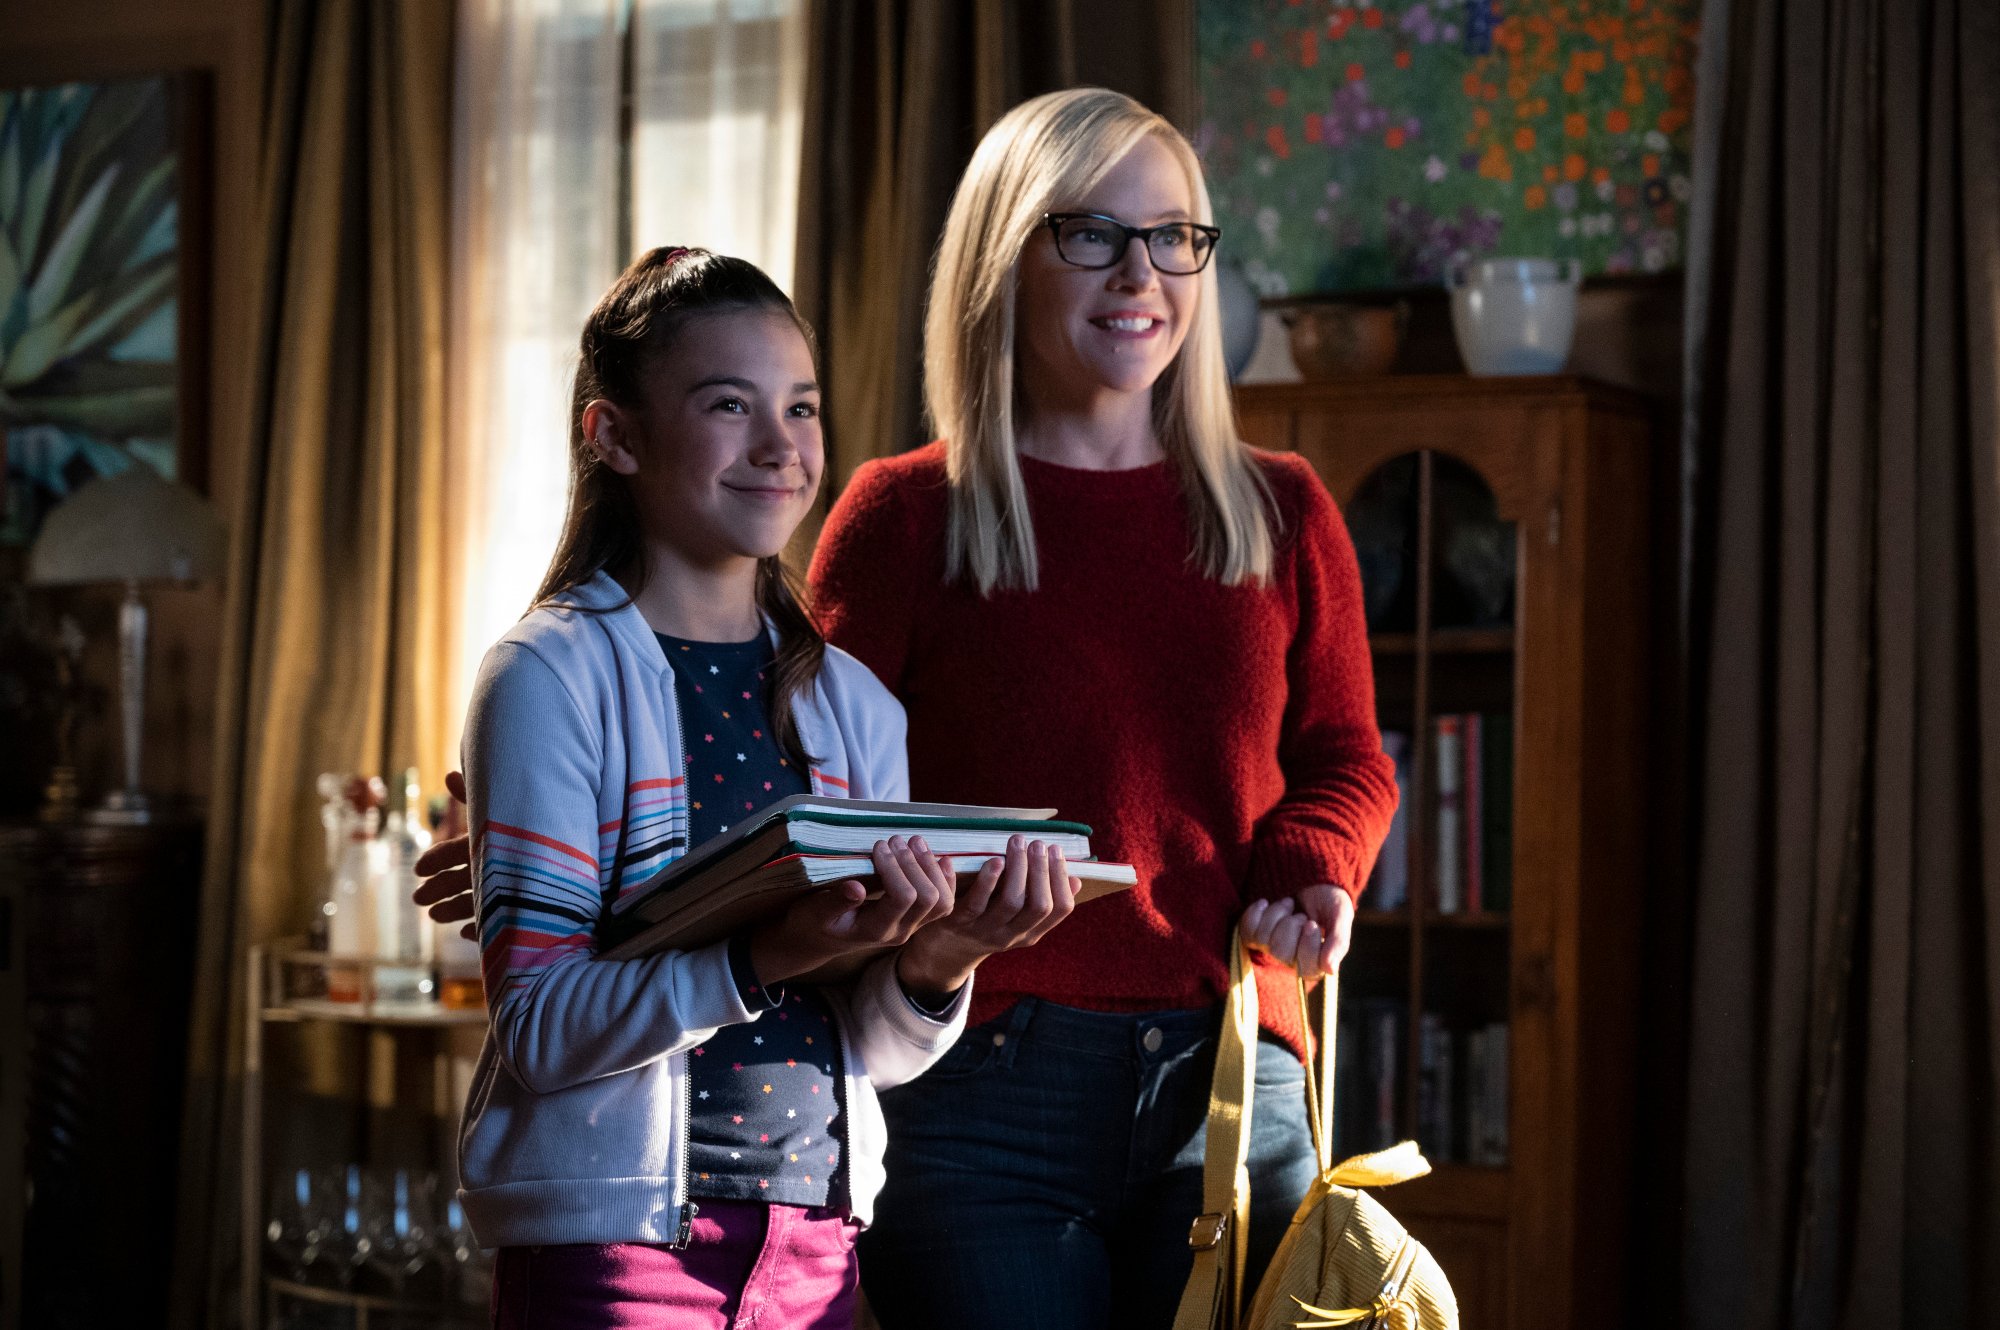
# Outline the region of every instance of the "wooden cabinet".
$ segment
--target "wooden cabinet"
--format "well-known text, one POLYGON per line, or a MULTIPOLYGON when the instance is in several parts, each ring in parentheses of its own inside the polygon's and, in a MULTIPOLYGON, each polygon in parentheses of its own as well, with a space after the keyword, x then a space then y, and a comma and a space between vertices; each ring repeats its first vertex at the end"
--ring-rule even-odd
POLYGON ((1343 509, 1362 561, 1384 734, 1406 734, 1400 904, 1379 871, 1363 901, 1343 988, 1343 1058, 1340 1118, 1344 1146, 1379 1130, 1417 1138, 1437 1164, 1433 1176, 1385 1192, 1383 1202, 1437 1253, 1473 1330, 1622 1324, 1631 1186, 1647 779, 1650 409, 1645 400, 1572 378, 1393 377, 1346 382, 1240 387, 1236 398, 1244 437, 1259 447, 1297 451, 1314 465, 1343 509), (1505 1087, 1492 1066, 1497 1027, 1505 1087))
POLYGON ((0 1126, 7 1134, 6 1214, 0 1252, 1 1325, 161 1325, 167 1322, 182 1104, 202 841, 201 825, 179 820, 129 827, 78 822, 0 825, 0 934, 4 934, 0 1052, 0 1126))

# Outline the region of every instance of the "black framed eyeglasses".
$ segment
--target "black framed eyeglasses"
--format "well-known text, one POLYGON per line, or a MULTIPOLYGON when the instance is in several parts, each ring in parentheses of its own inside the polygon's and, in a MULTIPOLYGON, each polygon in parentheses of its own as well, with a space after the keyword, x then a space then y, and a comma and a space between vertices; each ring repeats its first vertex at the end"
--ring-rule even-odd
POLYGON ((1107 216, 1083 213, 1048 213, 1043 222, 1053 232, 1059 257, 1070 265, 1088 269, 1106 269, 1120 263, 1134 238, 1145 244, 1152 267, 1165 274, 1180 275, 1198 274, 1206 267, 1222 234, 1220 228, 1189 222, 1171 222, 1144 228, 1132 227, 1107 216))

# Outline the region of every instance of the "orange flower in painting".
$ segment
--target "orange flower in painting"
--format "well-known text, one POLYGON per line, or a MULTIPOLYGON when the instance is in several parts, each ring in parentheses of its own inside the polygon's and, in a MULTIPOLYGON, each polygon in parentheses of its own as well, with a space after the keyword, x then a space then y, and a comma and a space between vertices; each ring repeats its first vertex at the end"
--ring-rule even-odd
POLYGON ((1576 96, 1582 94, 1586 86, 1585 76, 1580 69, 1573 67, 1564 74, 1562 81, 1562 87, 1565 93, 1571 96, 1576 96))
POLYGON ((1483 106, 1477 106, 1472 109, 1471 119, 1474 127, 1484 129, 1491 123, 1491 114, 1489 109, 1483 106))
POLYGON ((1609 168, 1601 166, 1594 169, 1591 174, 1593 183, 1601 184, 1610 179, 1611 174, 1609 168))
POLYGON ((1657 126, 1662 133, 1673 134, 1687 122, 1688 112, 1682 107, 1670 107, 1659 115, 1657 126))
POLYGON ((1524 193, 1523 200, 1525 207, 1531 211, 1539 210, 1545 206, 1547 198, 1545 189, 1540 184, 1530 186, 1524 193))
POLYGON ((1497 100, 1499 93, 1499 89, 1498 85, 1490 82, 1483 85, 1481 92, 1482 97, 1487 100, 1497 100))
POLYGON ((1558 181, 1561 173, 1557 166, 1553 164, 1546 164, 1543 168, 1543 180, 1547 183, 1554 183, 1558 181))
POLYGON ((1462 84, 1464 95, 1469 98, 1477 98, 1481 95, 1482 83, 1479 73, 1475 70, 1468 70, 1463 77, 1462 84))
POLYGON ((1571 153, 1564 158, 1563 171, 1566 179, 1573 181, 1582 179, 1588 172, 1588 164, 1586 160, 1581 154, 1571 153))
POLYGON ((1507 95, 1512 100, 1519 101, 1526 98, 1530 89, 1530 83, 1526 77, 1517 74, 1510 77, 1507 84, 1507 95))
POLYGON ((1318 35, 1316 31, 1309 30, 1301 34, 1299 60, 1300 68, 1309 69, 1316 67, 1318 59, 1319 49, 1318 35))
POLYGON ((1513 174, 1511 162, 1504 148, 1498 143, 1489 145, 1479 164, 1479 173, 1482 178, 1502 180, 1511 180, 1513 174))
POLYGON ((1378 8, 1371 7, 1364 12, 1362 19, 1363 25, 1370 29, 1378 29, 1382 26, 1383 20, 1381 12, 1378 8))
POLYGON ((1532 151, 1536 143, 1536 136, 1534 130, 1531 126, 1523 125, 1516 129, 1513 140, 1516 150, 1525 153, 1532 151))
POLYGON ((1629 106, 1641 106, 1646 98, 1641 82, 1635 77, 1627 80, 1623 92, 1623 100, 1629 106))
POLYGON ((1268 49, 1265 43, 1260 39, 1251 41, 1249 49, 1252 58, 1261 60, 1266 57, 1268 49))
POLYGON ((1397 51, 1393 61, 1398 69, 1407 69, 1411 66, 1412 58, 1410 51, 1406 49, 1397 51))
POLYGON ((1273 154, 1281 160, 1289 159, 1290 151, 1286 134, 1282 126, 1274 125, 1266 130, 1266 142, 1273 154))
POLYGON ((1405 131, 1400 127, 1391 126, 1386 132, 1384 138, 1386 146, 1391 149, 1400 149, 1405 143, 1405 131))
POLYGON ((1358 62, 1354 62, 1347 65, 1345 73, 1348 82, 1360 82, 1365 76, 1365 70, 1362 64, 1358 62))
POLYGON ((1606 116, 1606 127, 1609 132, 1616 134, 1622 134, 1628 132, 1630 128, 1630 116, 1624 109, 1613 109, 1606 116))
POLYGON ((1581 113, 1572 112, 1564 118, 1564 131, 1567 136, 1573 138, 1587 138, 1589 130, 1587 117, 1581 113))
POLYGON ((1593 50, 1579 54, 1577 60, 1580 66, 1588 73, 1599 73, 1603 71, 1605 63, 1604 53, 1600 50, 1593 50))
POLYGON ((1649 178, 1656 177, 1660 174, 1661 161, 1658 155, 1649 153, 1642 157, 1641 164, 1641 170, 1643 175, 1649 178))
POLYGON ((1285 89, 1280 87, 1272 87, 1267 90, 1267 98, 1273 107, 1282 107, 1286 105, 1288 99, 1288 95, 1285 89))

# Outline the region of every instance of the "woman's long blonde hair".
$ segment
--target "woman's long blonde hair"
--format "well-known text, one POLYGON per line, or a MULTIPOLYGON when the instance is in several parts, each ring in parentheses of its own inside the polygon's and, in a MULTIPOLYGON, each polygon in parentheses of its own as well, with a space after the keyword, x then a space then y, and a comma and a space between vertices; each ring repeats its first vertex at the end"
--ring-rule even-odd
MULTIPOLYGON (((1212 208, 1198 160, 1188 142, 1169 122, 1125 95, 1096 87, 1040 95, 1012 109, 984 136, 953 197, 934 266, 925 329, 925 399, 934 427, 945 442, 948 476, 947 577, 972 581, 981 593, 1038 586, 1038 559, 1017 453, 1016 300, 1020 256, 1047 212, 1090 191, 1143 137, 1154 135, 1169 148, 1187 175, 1196 222, 1211 223, 1212 208)), ((1208 575, 1230 585, 1268 579, 1274 552, 1269 490, 1238 435, 1223 361, 1215 268, 1202 272, 1195 316, 1184 343, 1153 388, 1153 426, 1187 493, 1195 563, 1208 575)))

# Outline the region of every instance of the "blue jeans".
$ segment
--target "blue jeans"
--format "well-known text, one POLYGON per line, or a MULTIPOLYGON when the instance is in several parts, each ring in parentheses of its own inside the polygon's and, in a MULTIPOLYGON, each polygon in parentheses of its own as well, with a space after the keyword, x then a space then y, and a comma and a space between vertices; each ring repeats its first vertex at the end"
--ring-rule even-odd
MULTIPOLYGON (((1189 1225, 1200 1212, 1206 1112, 1221 1008, 1136 1014, 1093 1013, 1027 998, 997 1020, 969 1030, 924 1077, 881 1096, 889 1128, 886 1185, 859 1245, 864 1291, 884 1330, 1102 1330, 1106 1327, 1168 1328, 1190 1268, 1189 1225)), ((1315 1175, 1300 1063, 1287 1047, 1264 1039, 1258 1049, 1250 1158, 1252 1214, 1248 1285, 1252 1290, 1315 1175)))

